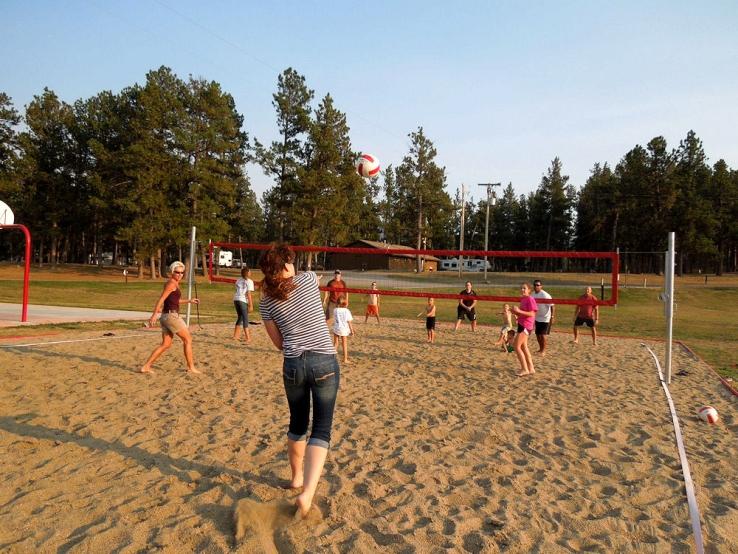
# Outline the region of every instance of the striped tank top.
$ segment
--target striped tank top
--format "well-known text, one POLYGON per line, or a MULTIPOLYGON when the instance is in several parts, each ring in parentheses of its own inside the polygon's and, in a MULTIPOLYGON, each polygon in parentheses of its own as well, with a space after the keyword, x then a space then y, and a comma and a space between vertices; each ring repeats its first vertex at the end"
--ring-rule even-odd
POLYGON ((260 302, 260 312, 262 319, 274 321, 283 336, 283 352, 285 358, 291 358, 298 357, 307 351, 318 353, 331 354, 336 354, 325 320, 325 314, 323 310, 317 275, 311 271, 297 274, 293 279, 296 288, 291 292, 286 300, 279 301, 269 297, 263 297, 260 302))

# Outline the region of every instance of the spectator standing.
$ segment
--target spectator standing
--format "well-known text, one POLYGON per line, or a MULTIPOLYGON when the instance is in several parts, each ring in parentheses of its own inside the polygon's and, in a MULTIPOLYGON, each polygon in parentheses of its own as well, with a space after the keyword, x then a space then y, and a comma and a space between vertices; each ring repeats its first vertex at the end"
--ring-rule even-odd
POLYGON ((243 330, 245 343, 249 344, 251 339, 249 325, 248 313, 253 311, 253 302, 252 293, 254 290, 254 282, 250 277, 252 272, 247 268, 242 268, 241 272, 241 276, 236 282, 235 287, 235 291, 233 300, 237 315, 237 320, 235 324, 233 340, 239 341, 243 330))
POLYGON ((598 317, 599 313, 596 297, 592 293, 592 287, 585 287, 585 293, 579 297, 578 302, 574 312, 574 323, 573 330, 574 338, 573 342, 578 345, 578 328, 586 324, 591 330, 592 342, 596 345, 598 317))
POLYGON ((471 281, 466 281, 465 289, 458 293, 466 298, 460 298, 457 308, 457 320, 454 331, 457 331, 465 317, 470 320, 472 331, 476 331, 476 324, 477 318, 475 308, 478 301, 474 298, 478 294, 473 290, 471 281))
POLYGON ((550 333, 555 317, 555 306, 551 303, 542 303, 538 300, 551 300, 552 296, 542 288, 542 282, 538 280, 533 281, 534 292, 530 295, 536 299, 538 307, 535 318, 535 333, 539 348, 538 354, 545 357, 547 342, 547 338, 550 333))
MULTIPOLYGON (((367 300, 367 306, 365 316, 365 323, 367 323, 370 316, 375 316, 379 325, 380 324, 379 309, 380 295, 376 294, 369 294, 367 300)), ((371 290, 377 290, 377 283, 372 281, 371 286, 371 290)))
POLYGON ((338 305, 339 299, 342 295, 346 297, 348 303, 348 293, 342 291, 341 289, 347 288, 345 281, 343 281, 341 271, 337 269, 334 272, 334 278, 329 281, 326 286, 337 290, 326 291, 324 297, 323 302, 325 310, 325 320, 328 321, 333 319, 333 313, 338 305))

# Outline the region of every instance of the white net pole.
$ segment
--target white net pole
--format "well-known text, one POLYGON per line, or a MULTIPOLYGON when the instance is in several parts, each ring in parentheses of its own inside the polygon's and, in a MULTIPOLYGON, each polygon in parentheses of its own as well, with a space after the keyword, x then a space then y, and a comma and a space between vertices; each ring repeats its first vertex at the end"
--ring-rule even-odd
POLYGON ((673 321, 674 291, 675 241, 675 232, 668 232, 668 249, 666 254, 665 273, 665 295, 666 327, 666 338, 665 365, 667 384, 671 384, 672 366, 672 343, 673 321))
MULTIPOLYGON (((188 281, 188 300, 192 299, 192 290, 195 268, 196 233, 196 227, 193 225, 191 233, 191 238, 189 262, 188 281)), ((188 303, 187 307, 186 324, 189 328, 191 313, 191 308, 192 304, 188 303)))

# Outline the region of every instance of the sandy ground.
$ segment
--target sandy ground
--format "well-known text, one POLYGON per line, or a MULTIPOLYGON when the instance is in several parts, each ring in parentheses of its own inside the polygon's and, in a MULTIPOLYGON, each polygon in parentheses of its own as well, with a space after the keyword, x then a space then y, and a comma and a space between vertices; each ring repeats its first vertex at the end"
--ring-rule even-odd
MULTIPOLYGON (((252 327, 254 338, 250 347, 230 340, 231 327, 215 324, 195 333, 195 354, 204 376, 186 375, 179 343, 157 364, 155 376, 133 373, 159 341, 157 332, 66 332, 34 341, 103 338, 92 341, 7 348, 9 340, 0 340, 0 552, 445 552, 693 552, 694 544, 669 409, 650 355, 638 341, 603 337, 596 348, 586 339, 577 347, 565 333, 552 335, 550 351, 533 378, 517 379, 515 357, 489 348, 497 329, 485 328, 472 335, 467 325, 454 335, 449 325, 440 326, 437 344, 427 345, 421 320, 360 324, 350 344, 352 363, 343 366, 332 446, 313 510, 307 520, 293 520, 292 493, 278 487, 290 476, 285 449, 287 406, 281 383, 281 357, 269 344, 262 327, 252 327)), ((699 501, 707 553, 738 553, 738 398, 730 397, 707 366, 677 347, 672 388, 699 501), (695 410, 707 402, 719 409, 721 421, 712 427, 696 419, 695 410)))

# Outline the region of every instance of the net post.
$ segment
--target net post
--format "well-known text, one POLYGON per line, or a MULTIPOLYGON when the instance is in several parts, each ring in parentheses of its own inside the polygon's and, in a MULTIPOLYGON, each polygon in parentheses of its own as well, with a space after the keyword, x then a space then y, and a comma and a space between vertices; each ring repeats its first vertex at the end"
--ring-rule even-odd
POLYGON ((613 306, 617 309, 617 291, 619 287, 620 283, 620 263, 619 265, 620 257, 620 250, 618 246, 615 252, 615 256, 613 260, 613 266, 611 267, 612 273, 613 285, 611 291, 613 306))
MULTIPOLYGON (((192 296, 192 290, 194 274, 195 253, 196 243, 196 228, 194 225, 191 230, 191 237, 189 259, 188 284, 188 300, 191 300, 192 296)), ((191 315, 191 303, 188 303, 187 307, 186 324, 189 328, 191 315)))
POLYGON ((212 240, 209 240, 208 268, 208 278, 210 283, 214 282, 213 281, 213 270, 214 248, 214 244, 212 240))
POLYGON ((21 322, 25 324, 28 320, 29 290, 30 278, 31 256, 32 251, 31 244, 31 236, 30 232, 26 226, 21 224, 0 224, 0 229, 18 229, 24 234, 25 242, 24 276, 23 281, 22 305, 21 316, 21 322))
POLYGON ((19 225, 19 227, 24 234, 25 238, 25 256, 23 290, 23 298, 21 322, 28 322, 29 289, 30 268, 31 258, 31 237, 29 229, 23 225, 19 225))
POLYGON ((666 335, 665 364, 667 385, 671 383, 672 367, 672 343, 673 321, 674 287, 675 236, 675 232, 668 232, 668 249, 666 253, 665 272, 665 293, 664 291, 666 318, 666 335))

